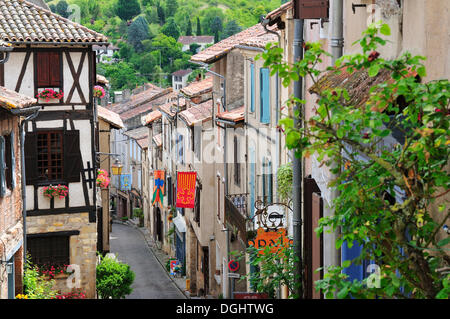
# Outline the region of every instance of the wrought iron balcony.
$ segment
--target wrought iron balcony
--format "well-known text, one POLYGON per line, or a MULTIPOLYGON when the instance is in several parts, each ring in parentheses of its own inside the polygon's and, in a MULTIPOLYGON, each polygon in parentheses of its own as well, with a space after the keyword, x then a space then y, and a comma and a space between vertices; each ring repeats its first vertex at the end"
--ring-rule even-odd
POLYGON ((242 215, 246 217, 249 217, 247 209, 248 204, 247 199, 248 195, 249 194, 246 193, 242 194, 231 194, 225 195, 240 213, 242 215))

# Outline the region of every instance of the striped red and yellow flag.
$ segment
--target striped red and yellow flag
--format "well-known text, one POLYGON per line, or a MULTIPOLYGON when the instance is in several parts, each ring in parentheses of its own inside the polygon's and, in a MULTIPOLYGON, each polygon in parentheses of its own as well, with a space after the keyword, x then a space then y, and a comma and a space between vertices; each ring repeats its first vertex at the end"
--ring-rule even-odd
POLYGON ((176 207, 181 208, 195 208, 195 198, 196 176, 197 172, 178 172, 177 177, 177 196, 176 207))

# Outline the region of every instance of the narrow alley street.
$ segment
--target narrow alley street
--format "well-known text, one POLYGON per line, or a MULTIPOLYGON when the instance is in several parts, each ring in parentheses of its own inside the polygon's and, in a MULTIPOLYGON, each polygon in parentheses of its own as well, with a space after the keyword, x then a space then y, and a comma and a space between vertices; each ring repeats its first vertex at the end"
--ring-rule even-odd
POLYGON ((136 229, 131 226, 115 223, 113 223, 111 237, 111 253, 116 254, 119 260, 130 265, 132 270, 136 276, 132 288, 133 290, 131 294, 127 296, 127 299, 184 299, 185 297, 170 279, 167 274, 150 249, 147 245, 141 233, 136 229))

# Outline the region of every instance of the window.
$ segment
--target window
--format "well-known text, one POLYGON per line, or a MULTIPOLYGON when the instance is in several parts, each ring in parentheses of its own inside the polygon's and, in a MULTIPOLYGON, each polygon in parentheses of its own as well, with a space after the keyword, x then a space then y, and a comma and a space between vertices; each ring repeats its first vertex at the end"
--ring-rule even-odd
POLYGON ((62 131, 50 131, 48 132, 42 132, 38 133, 37 138, 37 144, 38 162, 37 160, 38 176, 39 180, 63 180, 63 138, 62 131))
POLYGON ((261 123, 265 123, 266 124, 270 123, 270 86, 269 79, 270 81, 269 73, 269 69, 267 68, 261 68, 260 71, 260 119, 261 123))
POLYGON ((239 145, 237 136, 234 136, 234 181, 236 185, 239 185, 240 183, 240 172, 239 153, 239 145))
POLYGON ((200 225, 200 213, 201 209, 200 208, 201 204, 200 195, 201 194, 200 187, 197 186, 196 189, 195 206, 195 208, 194 213, 195 213, 194 217, 194 221, 198 222, 197 223, 199 227, 200 225))
POLYGON ((267 204, 272 203, 273 199, 273 181, 272 164, 270 160, 264 156, 263 161, 263 167, 262 182, 263 200, 265 204, 267 204))
POLYGON ((48 236, 36 237, 28 237, 27 242, 27 248, 30 255, 33 263, 39 266, 47 265, 56 266, 60 266, 69 265, 70 263, 69 241, 70 237, 68 236, 48 236))
POLYGON ((62 87, 62 74, 61 63, 62 57, 60 52, 54 51, 50 51, 48 52, 36 52, 36 73, 37 85, 39 88, 56 87, 62 87))
POLYGON ((44 131, 28 132, 25 139, 25 159, 26 181, 26 185, 33 185, 45 183, 64 182, 80 182, 81 176, 82 161, 80 149, 80 134, 78 130, 62 131, 64 130, 52 130, 44 131))

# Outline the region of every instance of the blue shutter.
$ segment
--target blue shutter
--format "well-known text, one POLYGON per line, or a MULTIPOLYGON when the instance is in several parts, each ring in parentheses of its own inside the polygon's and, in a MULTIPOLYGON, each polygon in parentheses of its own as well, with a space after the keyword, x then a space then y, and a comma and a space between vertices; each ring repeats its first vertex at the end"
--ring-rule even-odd
MULTIPOLYGON (((349 260, 353 260, 361 254, 362 250, 362 246, 355 241, 353 243, 352 247, 349 247, 347 241, 344 241, 342 248, 342 261, 349 260)), ((349 276, 348 281, 352 282, 355 278, 356 279, 361 282, 364 278, 365 268, 364 270, 364 265, 357 265, 353 264, 349 267, 344 269, 343 272, 349 276)))
POLYGON ((5 172, 6 168, 5 155, 5 144, 6 146, 5 140, 3 136, 0 136, 0 197, 4 197, 6 192, 6 176, 5 172))
POLYGON ((15 149, 15 134, 13 130, 10 136, 11 154, 11 167, 12 185, 12 189, 15 189, 16 185, 16 175, 15 173, 16 161, 14 149, 15 149))
POLYGON ((250 66, 250 92, 251 96, 250 107, 250 111, 253 112, 255 111, 255 68, 253 62, 250 66))
POLYGON ((260 119, 261 123, 270 123, 270 92, 269 73, 269 69, 267 68, 261 68, 260 71, 260 93, 261 91, 260 97, 261 101, 260 110, 261 114, 260 115, 260 119))

